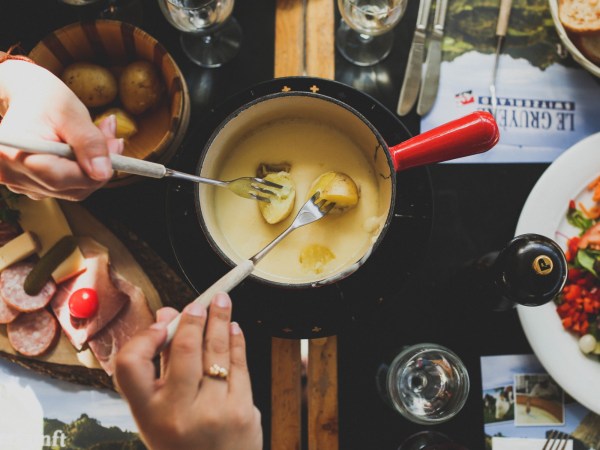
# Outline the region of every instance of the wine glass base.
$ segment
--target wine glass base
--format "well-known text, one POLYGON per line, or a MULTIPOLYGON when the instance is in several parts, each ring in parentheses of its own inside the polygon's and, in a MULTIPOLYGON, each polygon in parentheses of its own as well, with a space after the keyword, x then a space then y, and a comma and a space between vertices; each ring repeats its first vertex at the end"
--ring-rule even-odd
POLYGON ((430 343, 421 343, 403 349, 394 359, 388 367, 386 379, 387 395, 395 410, 412 422, 424 425, 431 425, 444 422, 455 416, 462 408, 467 400, 470 384, 467 369, 457 355, 445 347, 430 343))
POLYGON ((449 445, 454 443, 449 437, 444 434, 434 431, 423 431, 412 435, 405 440, 397 450, 423 450, 439 448, 453 448, 449 445))
POLYGON ((235 18, 232 17, 218 29, 211 33, 202 34, 190 33, 181 33, 180 40, 184 52, 193 63, 205 68, 214 68, 219 67, 231 60, 238 54, 241 45, 242 33, 241 28, 235 18))
POLYGON ((141 26, 143 23, 143 6, 141 0, 128 0, 124 1, 109 1, 100 12, 98 16, 100 19, 111 20, 117 20, 130 23, 137 26, 141 26))
POLYGON ((352 63, 359 66, 372 66, 383 60, 388 56, 392 49, 394 36, 392 30, 378 36, 371 36, 363 35, 350 28, 343 20, 336 33, 336 46, 341 55, 346 59, 352 63))

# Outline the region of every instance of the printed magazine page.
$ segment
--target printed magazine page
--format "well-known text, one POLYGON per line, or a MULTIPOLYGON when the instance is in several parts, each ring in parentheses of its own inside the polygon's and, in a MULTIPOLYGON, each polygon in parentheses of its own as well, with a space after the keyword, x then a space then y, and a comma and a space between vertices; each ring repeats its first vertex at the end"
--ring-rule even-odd
POLYGON ((77 384, 56 380, 24 368, 6 360, 0 358, 0 449, 5 450, 142 450, 146 448, 138 438, 136 426, 125 401, 112 391, 86 387, 77 384))
POLYGON ((486 450, 514 450, 536 448, 542 449, 549 436, 556 436, 562 433, 569 436, 568 444, 563 449, 586 450, 594 447, 600 438, 600 417, 569 397, 548 374, 534 355, 481 356, 483 414, 486 450))
MULTIPOLYGON (((600 80, 577 64, 568 54, 558 37, 547 0, 513 0, 508 33, 503 44, 497 69, 496 88, 498 103, 496 118, 500 131, 500 143, 489 152, 452 161, 462 163, 542 163, 551 162, 564 151, 583 138, 600 131, 600 115, 597 108, 600 103, 600 80)), ((430 112, 421 119, 421 131, 426 131, 439 125, 477 110, 492 112, 490 88, 497 44, 495 33, 499 3, 485 0, 450 0, 446 19, 439 89, 436 100, 430 112)))

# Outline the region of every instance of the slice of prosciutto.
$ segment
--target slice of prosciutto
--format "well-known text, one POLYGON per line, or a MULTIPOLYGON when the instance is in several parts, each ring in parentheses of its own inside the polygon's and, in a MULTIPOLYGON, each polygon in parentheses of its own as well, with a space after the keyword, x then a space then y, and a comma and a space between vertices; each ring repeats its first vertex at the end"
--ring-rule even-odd
POLYGON ((129 295, 130 301, 116 317, 101 331, 88 341, 88 345, 96 357, 103 369, 111 376, 114 372, 116 354, 134 334, 149 327, 154 321, 153 314, 149 307, 145 296, 142 290, 117 274, 113 272, 113 280, 119 289, 129 295))
POLYGON ((129 296, 115 285, 110 274, 111 270, 109 260, 108 250, 94 240, 88 238, 84 238, 79 241, 79 246, 85 258, 85 264, 86 270, 78 276, 64 283, 60 284, 54 297, 51 302, 51 306, 65 334, 79 351, 89 339, 105 327, 129 302, 129 296), (98 298, 98 309, 95 315, 88 319, 77 319, 72 316, 69 309, 69 299, 72 293, 82 288, 91 288, 96 291, 98 298))

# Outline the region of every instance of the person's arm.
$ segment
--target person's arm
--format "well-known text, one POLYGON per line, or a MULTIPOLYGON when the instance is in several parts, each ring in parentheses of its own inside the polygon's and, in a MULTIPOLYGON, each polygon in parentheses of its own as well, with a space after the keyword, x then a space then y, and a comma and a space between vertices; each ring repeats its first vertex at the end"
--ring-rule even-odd
POLYGON ((179 325, 169 348, 162 353, 161 374, 156 377, 153 357, 166 340, 166 324, 178 313, 170 308, 158 310, 156 324, 132 338, 117 355, 115 384, 127 401, 138 426, 141 437, 150 450, 262 450, 262 440, 261 415, 253 403, 250 378, 246 361, 246 349, 244 337, 239 326, 231 321, 231 300, 227 294, 219 293, 213 299, 208 316, 205 308, 193 303, 184 309, 179 325))
POLYGON ((0 133, 21 134, 32 137, 69 143, 73 148, 77 158, 77 162, 49 155, 34 155, 6 147, 0 147, 0 182, 14 192, 25 194, 33 198, 54 197, 72 200, 81 200, 100 187, 112 176, 112 168, 108 156, 109 152, 123 152, 123 142, 115 138, 116 122, 113 116, 97 127, 93 124, 88 110, 72 91, 57 77, 47 70, 30 62, 13 57, 8 58, 2 52, 0 61, 0 133))

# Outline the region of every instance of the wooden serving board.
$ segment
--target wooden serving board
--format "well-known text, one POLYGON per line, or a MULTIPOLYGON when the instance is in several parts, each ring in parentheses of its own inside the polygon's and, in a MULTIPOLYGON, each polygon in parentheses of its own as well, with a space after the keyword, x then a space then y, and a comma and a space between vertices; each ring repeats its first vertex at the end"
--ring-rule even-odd
MULTIPOLYGON (((6 325, 0 325, 0 355, 22 365, 58 378, 77 382, 88 385, 112 388, 112 382, 110 378, 99 366, 89 351, 78 352, 62 332, 56 346, 44 355, 36 358, 28 357, 16 353, 8 341, 6 330, 6 325)), ((61 207, 68 221, 75 236, 89 236, 108 248, 112 267, 126 279, 143 290, 152 311, 156 311, 162 304, 160 296, 146 273, 127 248, 116 236, 81 205, 73 202, 60 202, 61 207)))

